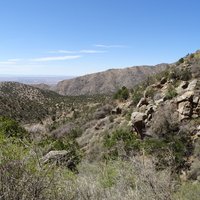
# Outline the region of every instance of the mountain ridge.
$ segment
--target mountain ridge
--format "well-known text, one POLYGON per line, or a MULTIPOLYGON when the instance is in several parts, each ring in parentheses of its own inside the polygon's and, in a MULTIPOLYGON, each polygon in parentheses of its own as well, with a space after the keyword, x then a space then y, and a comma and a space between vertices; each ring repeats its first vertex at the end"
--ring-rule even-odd
POLYGON ((159 72, 165 69, 171 65, 164 63, 163 64, 159 64, 154 66, 147 65, 130 67, 117 69, 109 69, 105 71, 85 75, 78 77, 76 77, 72 79, 60 81, 55 87, 52 87, 52 90, 62 95, 73 95, 71 96, 85 95, 104 94, 108 94, 116 92, 117 90, 123 86, 126 86, 127 88, 131 88, 141 82, 145 80, 147 77, 159 72))

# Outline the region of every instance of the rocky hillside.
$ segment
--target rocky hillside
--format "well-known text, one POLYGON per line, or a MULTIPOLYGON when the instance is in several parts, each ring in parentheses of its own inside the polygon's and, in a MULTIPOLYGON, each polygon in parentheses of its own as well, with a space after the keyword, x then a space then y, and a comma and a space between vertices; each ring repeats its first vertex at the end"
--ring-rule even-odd
POLYGON ((169 66, 166 64, 159 64, 161 65, 153 66, 147 66, 133 67, 122 69, 111 69, 107 71, 87 75, 75 78, 69 80, 65 80, 58 83, 54 90, 60 94, 65 95, 72 95, 74 96, 81 95, 106 94, 109 94, 115 92, 115 91, 123 86, 126 86, 127 88, 131 88, 135 85, 143 81, 150 75, 152 75, 161 71, 167 67, 169 66))
POLYGON ((199 156, 200 136, 200 52, 193 53, 181 59, 175 64, 160 74, 134 88, 129 94, 129 98, 126 100, 122 98, 116 101, 116 105, 107 105, 96 111, 93 122, 87 125, 82 135, 77 140, 86 153, 89 159, 99 159, 103 156, 115 159, 117 157, 128 157, 133 154, 134 156, 139 155, 143 155, 140 159, 147 159, 150 155, 157 159, 155 162, 159 170, 170 166, 172 173, 178 174, 182 180, 200 180, 200 160, 199 156))

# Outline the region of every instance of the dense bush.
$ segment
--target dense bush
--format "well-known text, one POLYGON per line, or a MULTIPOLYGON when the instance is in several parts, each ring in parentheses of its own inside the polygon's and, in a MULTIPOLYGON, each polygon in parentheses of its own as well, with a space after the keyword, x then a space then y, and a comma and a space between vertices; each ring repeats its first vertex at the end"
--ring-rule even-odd
POLYGON ((115 159, 118 157, 128 157, 132 155, 144 154, 156 157, 157 163, 157 169, 163 169, 167 167, 171 167, 173 173, 179 173, 182 169, 186 169, 188 166, 186 161, 193 151, 193 147, 192 142, 190 136, 190 131, 185 127, 181 127, 178 121, 177 115, 174 111, 176 108, 169 103, 158 109, 156 113, 154 113, 154 119, 151 123, 151 128, 146 131, 153 137, 145 137, 145 140, 140 140, 133 132, 126 128, 122 129, 118 129, 112 133, 106 134, 104 138, 105 156, 106 159, 115 159))
POLYGON ((144 90, 146 90, 142 87, 138 85, 139 86, 135 86, 133 89, 132 96, 132 100, 134 106, 135 104, 135 107, 143 96, 144 90))
POLYGON ((48 153, 49 151, 56 150, 65 150, 69 152, 68 156, 71 161, 72 161, 75 166, 80 163, 82 157, 82 153, 79 146, 74 137, 74 136, 69 135, 68 137, 61 138, 57 139, 52 137, 47 137, 49 138, 44 139, 38 143, 38 146, 44 149, 44 153, 48 153))
POLYGON ((178 61, 178 64, 180 64, 184 63, 184 58, 180 58, 178 61))
POLYGON ((117 91, 114 95, 114 99, 125 100, 127 100, 129 97, 129 91, 124 85, 122 88, 117 91))
POLYGON ((189 69, 185 69, 181 71, 180 76, 180 80, 187 81, 191 79, 192 77, 191 71, 189 69))
POLYGON ((115 131, 111 134, 106 134, 104 138, 104 145, 108 151, 107 153, 106 151, 105 158, 108 159, 115 159, 119 157, 121 153, 122 154, 127 155, 133 151, 138 151, 140 148, 140 142, 137 136, 129 130, 126 128, 122 129, 119 129, 115 131), (124 151, 126 152, 123 152, 124 151))
POLYGON ((177 96, 177 94, 176 90, 173 85, 169 85, 165 94, 165 100, 169 100, 172 99, 177 96))
POLYGON ((186 160, 191 154, 193 150, 193 146, 190 135, 190 130, 185 127, 181 127, 178 121, 178 118, 175 111, 173 110, 175 109, 171 104, 167 104, 161 107, 160 107, 154 115, 154 120, 151 124, 151 127, 149 131, 156 139, 152 140, 153 144, 151 144, 151 151, 149 152, 153 152, 156 153, 158 158, 160 157, 161 158, 158 163, 160 167, 162 167, 166 165, 171 165, 173 169, 179 171, 184 168, 187 168, 186 160), (157 147, 158 143, 162 144, 158 151, 157 147))
POLYGON ((155 74, 155 78, 157 81, 161 81, 162 78, 165 77, 163 78, 168 78, 170 73, 169 69, 167 69, 159 73, 155 74))
POLYGON ((186 81, 190 80, 192 77, 191 71, 188 69, 187 68, 183 69, 177 68, 173 68, 175 69, 172 69, 170 74, 169 74, 168 78, 171 79, 186 81))
POLYGON ((153 87, 149 87, 147 88, 145 93, 146 97, 149 97, 153 99, 154 95, 155 95, 156 91, 153 87))
POLYGON ((16 121, 6 117, 0 117, 0 134, 2 134, 6 136, 7 137, 16 137, 20 138, 27 137, 28 135, 27 131, 21 126, 20 126, 18 122, 16 122, 16 121))

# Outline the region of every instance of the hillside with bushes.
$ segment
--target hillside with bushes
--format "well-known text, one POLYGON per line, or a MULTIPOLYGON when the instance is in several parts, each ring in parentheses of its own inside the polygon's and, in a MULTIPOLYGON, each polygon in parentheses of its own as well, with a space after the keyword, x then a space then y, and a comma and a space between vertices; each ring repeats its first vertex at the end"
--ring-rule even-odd
POLYGON ((6 200, 15 199, 75 200, 118 199, 128 200, 132 199, 141 200, 195 200, 199 198, 200 192, 200 50, 182 58, 175 63, 169 65, 165 69, 146 77, 142 82, 129 87, 122 85, 116 93, 111 95, 62 96, 56 93, 47 91, 17 83, 1 83, 0 88, 1 115, 0 123, 0 199, 6 200))

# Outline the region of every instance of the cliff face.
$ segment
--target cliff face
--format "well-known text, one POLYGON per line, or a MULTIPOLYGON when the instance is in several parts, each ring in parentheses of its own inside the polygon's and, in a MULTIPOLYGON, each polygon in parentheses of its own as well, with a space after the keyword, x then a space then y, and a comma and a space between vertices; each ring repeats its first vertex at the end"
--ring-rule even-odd
POLYGON ((126 86, 127 88, 131 88, 137 84, 143 81, 150 75, 152 75, 163 70, 167 68, 168 64, 159 64, 161 65, 153 66, 147 66, 133 67, 122 69, 111 69, 104 72, 101 72, 87 75, 75 78, 69 80, 65 80, 58 83, 54 90, 60 94, 65 95, 72 95, 74 96, 81 95, 106 94, 109 94, 115 92, 115 91, 123 86, 126 86))

